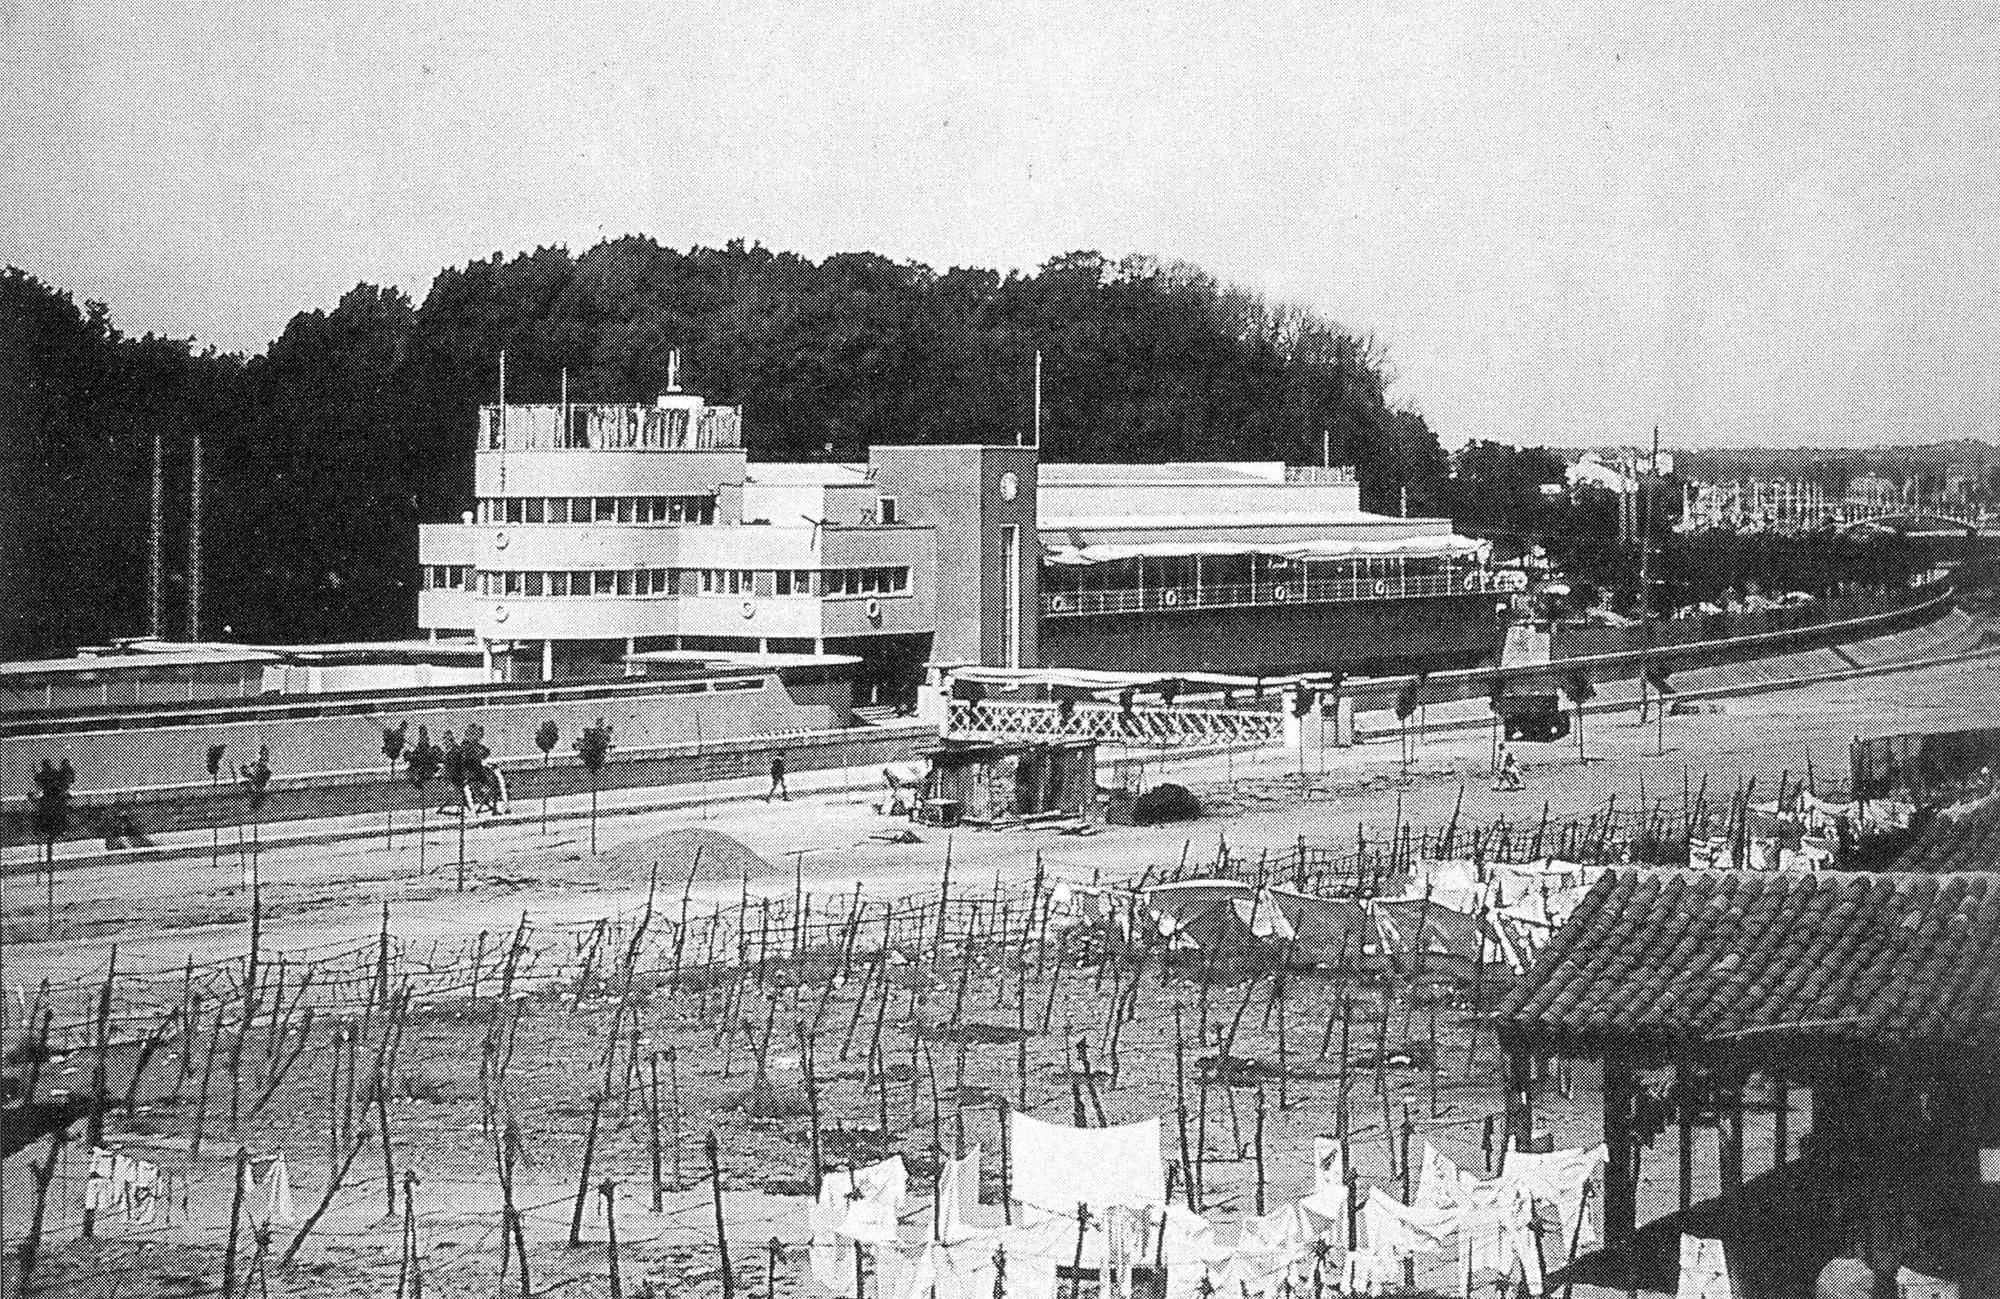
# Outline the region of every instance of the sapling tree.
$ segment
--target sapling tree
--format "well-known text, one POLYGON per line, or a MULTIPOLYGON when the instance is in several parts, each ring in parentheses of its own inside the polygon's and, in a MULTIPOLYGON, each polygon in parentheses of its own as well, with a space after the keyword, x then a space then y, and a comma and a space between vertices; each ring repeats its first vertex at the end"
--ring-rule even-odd
POLYGON ((239 776, 248 806, 251 835, 250 863, 245 882, 246 886, 251 885, 257 877, 261 844, 257 814, 268 799, 272 771, 268 746, 260 746, 256 760, 239 768, 239 776))
POLYGON ((420 724, 415 742, 406 752, 403 759, 405 777, 416 790, 420 822, 419 833, 419 874, 424 874, 425 864, 427 800, 424 792, 427 783, 438 775, 444 761, 444 751, 431 741, 426 727, 420 724))
POLYGON ((33 819, 36 831, 43 843, 46 880, 47 932, 52 938, 54 913, 55 842, 68 833, 71 821, 70 792, 77 774, 67 757, 58 764, 44 757, 35 773, 38 792, 34 799, 33 819))
MULTIPOLYGON (((222 777, 224 755, 226 751, 226 744, 216 743, 208 746, 206 750, 206 768, 211 777, 212 794, 218 791, 222 777)), ((219 826, 214 809, 220 803, 212 798, 210 812, 212 849, 211 860, 212 869, 219 869, 219 826)))
MULTIPOLYGON (((389 781, 393 787, 397 763, 404 753, 407 744, 408 722, 404 721, 394 728, 383 726, 381 751, 387 761, 389 781)), ((387 809, 387 822, 386 847, 393 851, 393 800, 387 809)))
POLYGON ((585 727, 573 747, 590 778, 590 829, 591 851, 594 856, 597 851, 597 821, 599 776, 607 760, 612 743, 613 729, 599 716, 594 725, 585 727))
POLYGON ((542 782, 541 812, 542 832, 547 833, 549 791, 548 786, 548 776, 552 753, 560 739, 558 724, 554 719, 547 719, 539 726, 535 733, 534 740, 542 755, 542 765, 544 776, 542 782))

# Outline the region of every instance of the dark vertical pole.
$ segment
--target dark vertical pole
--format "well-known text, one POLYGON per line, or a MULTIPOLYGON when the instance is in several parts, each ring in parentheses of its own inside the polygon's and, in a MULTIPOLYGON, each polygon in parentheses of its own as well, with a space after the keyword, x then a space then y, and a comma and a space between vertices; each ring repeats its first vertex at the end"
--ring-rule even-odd
POLYGON ((1630 1238, 1636 1227, 1636 1188, 1633 1170, 1636 1151, 1631 1119, 1637 1081, 1631 1066, 1619 1055, 1607 1055, 1603 1062, 1602 1108, 1603 1135, 1608 1155, 1605 1176, 1605 1231, 1609 1244, 1618 1246, 1630 1238))
POLYGON ((723 1299, 734 1299, 734 1278, 730 1263, 726 1233, 719 1162, 719 1142, 716 1134, 712 1129, 705 1140, 705 1149, 711 1173, 713 1207, 720 1266, 723 1299))
POLYGON ((648 1062, 649 1076, 650 1157, 652 1182, 650 1208, 656 1213, 661 1211, 663 1194, 662 1177, 661 1113, 660 1090, 658 1073, 659 1055, 657 1051, 650 1054, 648 1062))
POLYGON ((1001 1188, 1002 1194, 1003 1222, 1010 1227, 1013 1223, 1011 1175, 1011 1125, 1009 1104, 1005 1096, 997 1097, 1000 1137, 1001 1188))
POLYGON ((1772 1080, 1774 1111, 1774 1168, 1781 1168, 1789 1161, 1789 1128, 1791 1099, 1788 1079, 1777 1075, 1772 1080))
POLYGON ((1254 1138, 1256 1184, 1255 1189, 1255 1213, 1261 1217, 1266 1213, 1266 1169, 1264 1140, 1267 1106, 1264 1088, 1260 1085, 1257 1091, 1254 1138))
POLYGON ((249 1162, 248 1149, 240 1145, 233 1162, 234 1184, 232 1189, 226 1243, 223 1263, 222 1294, 225 1299, 230 1299, 234 1291, 239 1225, 249 1162))
POLYGON ((1524 1044, 1517 1044, 1505 1048, 1507 1076, 1506 1121, 1500 1168, 1501 1173, 1505 1171, 1507 1151, 1516 1144, 1525 1151, 1532 1141, 1534 1125, 1534 1102, 1532 1076, 1533 1056, 1524 1044))
POLYGON ((1727 1195, 1740 1190, 1743 1183, 1743 1092, 1745 1077, 1739 1073, 1733 1073, 1723 1080, 1718 1109, 1719 1141, 1719 1160, 1722 1194, 1727 1195))
POLYGON ((608 1282, 610 1299, 622 1299, 622 1290, 615 1219, 615 1197, 616 1181, 607 1178, 599 1184, 598 1190, 603 1199, 607 1233, 608 1282))
POLYGON ((586 1134, 578 1186, 574 1201, 567 1242, 570 1247, 580 1246, 583 1215, 589 1189, 589 1176, 605 1096, 594 1093, 590 1098, 591 1109, 586 1134))
POLYGON ((672 1137, 671 1158, 674 1186, 677 1191, 683 1186, 683 1180, 681 1156, 681 1104, 678 1080, 677 1051, 676 1046, 668 1046, 667 1053, 670 1081, 669 1112, 672 1137))
POLYGON ((1680 1211, 1685 1212, 1691 1208, 1693 1201, 1693 1159, 1695 1102, 1690 1079, 1683 1078, 1677 1068, 1675 1080, 1675 1089, 1677 1093, 1678 1159, 1678 1203, 1680 1211))

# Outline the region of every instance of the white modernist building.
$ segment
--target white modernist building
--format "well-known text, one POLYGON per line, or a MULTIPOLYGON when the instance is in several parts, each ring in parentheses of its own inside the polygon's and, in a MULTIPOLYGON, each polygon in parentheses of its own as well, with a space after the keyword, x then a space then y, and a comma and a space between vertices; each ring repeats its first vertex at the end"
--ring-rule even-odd
POLYGON ((640 673, 662 650, 856 657, 861 695, 907 696, 929 663, 1262 669, 1258 653, 1281 645, 1284 660, 1376 661, 1449 649, 1439 629, 1471 598, 1488 633, 1497 585, 1480 544, 1452 534, 1449 520, 1387 517, 1362 511, 1352 471, 1265 464, 1041 465, 1032 446, 874 446, 865 464, 750 463, 743 447, 741 411, 673 390, 651 405, 507 405, 482 408, 475 459, 476 507, 463 522, 421 528, 419 624, 434 636, 473 636, 494 675, 515 681, 640 673))

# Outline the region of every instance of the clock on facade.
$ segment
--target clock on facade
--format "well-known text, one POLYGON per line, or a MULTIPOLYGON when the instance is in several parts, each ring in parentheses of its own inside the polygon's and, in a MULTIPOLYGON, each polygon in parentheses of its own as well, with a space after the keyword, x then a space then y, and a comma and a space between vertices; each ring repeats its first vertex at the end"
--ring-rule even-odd
POLYGON ((1013 471, 1003 472, 998 481, 999 495, 1003 501, 1012 501, 1017 497, 1019 488, 1019 481, 1017 476, 1013 471))

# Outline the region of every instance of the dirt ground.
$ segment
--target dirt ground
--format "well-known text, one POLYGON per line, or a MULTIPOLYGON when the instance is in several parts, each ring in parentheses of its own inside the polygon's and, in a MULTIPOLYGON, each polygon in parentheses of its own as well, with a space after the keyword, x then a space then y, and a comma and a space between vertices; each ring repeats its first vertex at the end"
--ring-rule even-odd
MULTIPOLYGON (((1253 1207, 1257 1081, 1265 1088, 1266 1200, 1272 1207, 1311 1189, 1310 1138, 1340 1122, 1340 1003, 1346 998, 1348 1128, 1362 1182, 1397 1189, 1388 1131, 1403 1123, 1469 1168, 1485 1167, 1482 1134, 1499 1107, 1496 1052, 1462 983, 1294 976, 1278 1014, 1271 978, 1203 985, 1190 970, 1120 970, 1019 940, 965 944, 901 938, 875 975, 868 941, 854 942, 841 986, 829 987, 840 927, 804 933, 820 963, 767 960, 763 983, 741 969, 673 979, 666 969, 694 831, 715 831, 754 853, 706 865, 686 892, 691 916, 717 911, 756 924, 769 897, 782 923, 796 884, 826 909, 936 898, 948 853, 956 898, 1008 903, 1019 936, 1038 862, 1050 878, 1116 880, 1228 850, 1240 856, 1444 821, 1461 799, 1465 824, 1563 817, 1696 786, 1773 789, 1781 773, 1843 785, 1853 735, 2000 724, 2000 664, 1975 663, 1750 697, 1668 721, 1663 737, 1629 718, 1589 718, 1583 745, 1521 746, 1528 789, 1503 795, 1489 788, 1486 732, 1429 735, 1406 773, 1395 746, 1170 761, 1133 778, 1187 784, 1209 812, 1199 823, 1071 837, 1043 829, 920 833, 921 844, 885 845, 870 790, 602 818, 594 858, 582 822, 470 829, 467 890, 455 889, 456 834, 433 824, 419 875, 414 832, 261 853, 261 1016, 245 1036, 239 1121, 230 1135, 224 1086, 211 1086, 199 1155, 190 1152, 201 1080, 215 1006, 229 1006, 220 1055, 229 1055, 249 909, 235 852, 147 867, 88 865, 60 875, 53 941, 37 880, 16 875, 2 897, 9 1028, 46 978, 58 1025, 88 1035, 88 1009, 117 944, 119 1039, 108 1068, 118 1095, 149 1025, 187 1000, 185 966, 206 996, 192 1043, 175 1027, 152 1058, 134 1114, 109 1117, 108 1139, 172 1172, 168 1223, 99 1222, 96 1240, 79 1238, 85 1152, 75 1141, 58 1158, 34 1292, 72 1295, 209 1294, 219 1286, 236 1146, 286 1153, 301 1219, 318 1205, 336 1163, 358 1150, 343 1186, 287 1271, 260 1267, 271 1293, 395 1294, 405 1222, 390 1215, 377 1116, 366 1104, 373 1052, 393 1035, 371 973, 384 903, 392 937, 392 983, 412 982, 385 1103, 396 1178, 416 1172, 413 1219, 428 1294, 494 1294, 502 1260, 496 1160, 482 1121, 481 1045, 518 1004, 507 1087, 524 1157, 515 1175, 536 1294, 607 1294, 607 1225, 596 1189, 587 1195, 576 1249, 566 1245, 595 1093, 605 1099, 588 1181, 612 1180, 625 1293, 721 1294, 703 1137, 717 1133, 727 1229, 739 1294, 805 1294, 802 1201, 813 1171, 799 1025, 809 1041, 828 1165, 901 1151, 915 1171, 911 1221, 925 1223, 931 1147, 982 1142, 989 1201, 998 1195, 996 1094, 1068 1123, 1074 1041, 1087 1039, 1107 1120, 1174 1115, 1176 1006, 1185 1025, 1189 1105, 1199 1106, 1198 1023, 1238 1025, 1230 1053, 1264 1066, 1208 1088, 1204 1210, 1228 1230, 1253 1207), (650 1209, 650 1118, 629 1057, 635 1028, 641 1063, 660 1053, 663 1089, 681 1091, 665 1118, 663 1208, 650 1209), (622 995, 619 955, 645 900, 653 856, 661 856, 655 928, 622 995), (536 956, 503 1004, 497 957, 525 916, 536 956), (1130 1008, 1110 1074, 1111 1008, 1122 985, 1130 1008), (770 1026, 765 1086, 753 1085, 752 1050, 770 1026), (960 1021, 986 1026, 962 1046, 948 1027, 964 998, 960 1021), (259 1074, 283 1073, 254 1115, 259 1074), (1280 1023, 1289 1070, 1279 1097, 1280 1023)), ((1597 1141, 1592 1080, 1580 1075, 1542 1109, 1561 1146, 1597 1141)), ((6 1162, 0 1228, 10 1245, 25 1233, 40 1143, 6 1162)), ((1668 1208, 1672 1137, 1646 1163, 1641 1218, 1668 1208)), ((87 1088, 94 1054, 81 1050, 44 1066, 43 1090, 87 1088)), ((697 941, 722 965, 753 939, 712 933, 683 941, 685 967, 697 941)), ((1768 1166, 1768 1114, 1751 1131, 1750 1172, 1768 1166)), ((239 1243, 239 1286, 259 1252, 248 1230, 239 1243)), ((1442 1259, 1419 1284, 1453 1288, 1442 1259)), ((269 1251, 283 1253, 298 1229, 276 1227, 269 1251)), ((792 940, 782 929, 762 947, 786 955, 792 940)))

